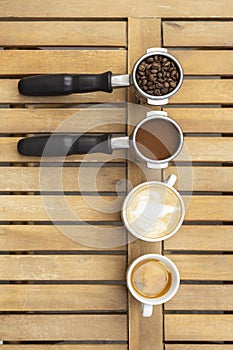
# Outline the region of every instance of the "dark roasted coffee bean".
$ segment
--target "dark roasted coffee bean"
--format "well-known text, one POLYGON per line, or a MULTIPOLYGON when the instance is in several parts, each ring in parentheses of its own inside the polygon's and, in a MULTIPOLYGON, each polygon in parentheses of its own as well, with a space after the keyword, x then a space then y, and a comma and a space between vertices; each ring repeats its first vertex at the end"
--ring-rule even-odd
POLYGON ((141 64, 138 68, 139 71, 145 71, 145 65, 143 65, 141 64))
POLYGON ((144 87, 147 83, 147 80, 145 79, 144 78, 141 82, 144 87))
POLYGON ((168 82, 164 82, 163 86, 165 87, 163 88, 169 88, 169 83, 168 82))
POLYGON ((168 89, 167 88, 163 88, 162 90, 161 88, 161 93, 164 95, 168 93, 168 89))
POLYGON ((167 56, 166 58, 165 56, 163 59, 162 57, 162 62, 167 62, 168 60, 167 56))
POLYGON ((148 87, 153 85, 153 82, 149 81, 147 85, 148 87))
POLYGON ((177 72, 175 71, 177 70, 172 70, 171 72, 171 76, 175 76, 177 72))
POLYGON ((173 88, 175 88, 177 84, 174 82, 170 82, 170 86, 173 88))
POLYGON ((152 74, 157 74, 158 72, 158 70, 156 69, 152 69, 150 70, 152 74))
POLYGON ((161 78, 162 77, 162 73, 160 72, 157 74, 158 78, 161 78))
POLYGON ((144 76, 145 73, 143 72, 145 71, 141 72, 143 71, 138 71, 138 74, 142 76, 144 76))
POLYGON ((157 80, 161 83, 165 82, 164 81, 164 79, 160 78, 157 80))
POLYGON ((147 63, 151 63, 154 62, 154 58, 150 56, 150 58, 149 56, 146 60, 147 63))

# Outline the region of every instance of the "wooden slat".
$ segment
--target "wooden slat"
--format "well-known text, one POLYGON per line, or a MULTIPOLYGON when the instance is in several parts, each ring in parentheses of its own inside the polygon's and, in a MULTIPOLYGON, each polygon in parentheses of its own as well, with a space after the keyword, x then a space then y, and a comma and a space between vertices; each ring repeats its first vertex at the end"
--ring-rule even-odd
MULTIPOLYGON (((75 155, 69 156, 65 158, 59 157, 47 157, 43 159, 43 162, 79 162, 83 161, 88 162, 103 162, 103 163, 111 161, 112 162, 120 162, 126 158, 126 150, 115 150, 111 155, 96 153, 84 155, 75 155)), ((15 162, 19 163, 24 162, 22 163, 31 162, 40 162, 42 159, 41 157, 34 157, 24 156, 18 153, 17 148, 17 143, 22 138, 12 137, 1 137, 0 140, 1 153, 0 154, 0 162, 15 162)))
POLYGON ((13 340, 17 341, 26 340, 83 340, 87 340, 91 341, 98 340, 120 340, 122 341, 127 340, 127 328, 126 323, 127 319, 125 315, 1 315, 0 318, 1 325, 0 338, 6 340, 13 340))
POLYGON ((226 47, 232 47, 233 45, 232 35, 233 27, 233 23, 229 21, 213 22, 215 21, 199 21, 195 22, 185 21, 171 21, 169 22, 163 22, 163 28, 164 46, 180 46, 193 47, 197 46, 226 47))
POLYGON ((187 225, 183 225, 176 235, 175 235, 169 239, 164 241, 164 249, 169 250, 174 250, 179 251, 183 250, 190 251, 188 250, 197 251, 233 251, 233 226, 227 226, 225 225, 221 226, 213 225, 215 226, 198 225, 200 226, 187 225))
POLYGON ((102 285, 0 285, 0 291, 1 295, 0 302, 0 311, 69 311, 102 311, 104 310, 109 311, 114 310, 127 311, 126 299, 127 299, 126 287, 122 286, 102 285))
POLYGON ((199 254, 191 255, 187 255, 171 254, 167 255, 177 266, 181 276, 181 280, 197 280, 228 281, 232 281, 233 277, 233 272, 232 268, 233 260, 233 256, 229 254, 230 255, 197 255, 199 254))
POLYGON ((56 221, 120 221, 120 214, 119 212, 123 203, 124 196, 120 196, 117 198, 114 196, 66 196, 65 197, 57 195, 51 196, 15 195, 2 195, 1 200, 0 221, 15 221, 19 220, 24 221, 46 221, 52 218, 56 218, 56 221), (49 212, 50 218, 47 212, 49 212))
MULTIPOLYGON (((165 346, 165 350, 231 350, 232 348, 232 344, 166 344, 165 346)), ((17 350, 16 348, 15 350, 17 350)), ((36 348, 35 350, 37 350, 36 348)))
POLYGON ((190 185, 187 180, 186 176, 190 176, 190 173, 192 173, 192 191, 212 191, 231 192, 233 187, 233 167, 212 167, 214 166, 205 167, 193 166, 192 168, 188 167, 171 166, 164 170, 166 179, 170 174, 175 174, 179 177, 180 175, 180 182, 179 178, 175 187, 182 191, 186 191, 190 190, 190 185))
POLYGON ((120 181, 126 178, 126 167, 86 167, 82 166, 80 167, 70 167, 72 168, 64 167, 63 169, 55 167, 43 168, 41 173, 41 168, 15 167, 2 167, 0 174, 0 191, 37 191, 41 190, 46 191, 84 191, 91 192, 95 191, 106 192, 126 191, 126 185, 125 181, 120 181), (60 184, 53 180, 59 177, 59 172, 62 172, 61 178, 62 184, 60 184), (41 185, 41 177, 43 177, 43 185, 41 185), (46 177, 48 174, 48 180, 46 177))
POLYGON ((171 0, 160 0, 156 1, 150 0, 145 4, 138 0, 129 0, 126 2, 123 0, 119 0, 117 3, 113 0, 107 1, 109 2, 105 4, 103 12, 103 7, 99 6, 99 1, 95 0, 91 2, 91 6, 86 6, 85 0, 79 1, 78 3, 74 0, 65 0, 61 3, 59 0, 55 0, 49 3, 42 0, 35 1, 27 0, 23 0, 22 7, 17 0, 9 2, 6 0, 2 0, 0 10, 1 18, 65 18, 78 18, 85 17, 89 18, 104 17, 118 18, 132 16, 150 17, 153 15, 159 17, 170 18, 199 18, 203 17, 226 18, 232 18, 232 13, 233 9, 231 0, 225 0, 224 4, 219 2, 218 0, 206 0, 201 7, 198 0, 192 1, 187 4, 187 0, 180 0, 175 2, 171 0))
POLYGON ((228 341, 233 341, 232 328, 232 315, 165 315, 165 340, 192 341, 219 341, 223 340, 228 341))
POLYGON ((92 255, 14 255, 1 255, 0 258, 1 263, 0 266, 0 280, 35 280, 39 281, 48 280, 97 280, 125 280, 125 256, 120 256, 114 255, 110 256, 92 255))
POLYGON ((45 51, 43 50, 6 50, 4 51, 0 51, 0 75, 6 76, 23 75, 46 74, 58 73, 83 74, 93 74, 102 73, 109 70, 116 74, 122 74, 125 72, 126 50, 58 50, 45 51), (20 62, 20 64, 16 64, 16 62, 20 62))
POLYGON ((35 133, 39 132, 42 133, 55 132, 64 128, 66 132, 78 132, 80 133, 89 131, 99 133, 103 132, 116 133, 125 133, 126 113, 126 107, 118 108, 116 103, 116 108, 106 105, 105 108, 94 108, 94 107, 79 109, 72 108, 40 109, 35 108, 33 109, 29 108, 17 109, 19 108, 10 109, 4 108, 0 109, 1 133, 35 133))
POLYGON ((82 226, 74 226, 65 227, 62 225, 57 226, 51 225, 0 225, 0 251, 54 251, 58 250, 63 251, 82 251, 101 250, 125 250, 126 236, 124 226, 119 227, 106 225, 107 226, 101 226, 89 225, 84 227, 82 226))
POLYGON ((175 160, 183 161, 204 162, 233 162, 233 138, 229 137, 185 137, 185 146, 186 150, 182 151, 175 160), (187 151, 189 154, 188 156, 187 151))
POLYGON ((178 292, 170 301, 165 304, 165 310, 210 310, 231 311, 233 307, 233 285, 217 285, 212 284, 210 285, 180 285, 178 292))
MULTIPOLYGON (((152 350, 156 345, 156 350, 163 350, 163 335, 162 330, 163 326, 162 309, 160 305, 154 308, 152 317, 149 320, 141 316, 141 304, 129 294, 129 350, 143 349, 144 350, 152 350)), ((128 63, 129 73, 131 71, 137 56, 145 53, 147 48, 153 46, 157 47, 160 46, 161 34, 161 23, 160 19, 147 18, 129 18, 129 30, 128 34, 129 46, 128 63)), ((128 264, 141 255, 152 252, 157 253, 161 253, 161 244, 156 245, 138 240, 135 240, 128 245, 128 264)), ((141 164, 140 169, 137 165, 137 163, 133 162, 128 162, 128 181, 134 186, 146 180, 144 179, 144 170, 146 166, 141 164)), ((128 110, 128 134, 131 134, 133 126, 142 119, 142 112, 139 106, 137 110, 134 106, 129 105, 128 110)), ((154 180, 161 179, 161 172, 152 170, 152 172, 145 172, 145 174, 152 175, 154 180)), ((134 96, 130 90, 128 96, 130 102, 134 102, 134 96)), ((136 9, 135 2, 132 6, 136 9)), ((149 109, 145 109, 146 113, 149 109)))
MULTIPOLYGON (((169 50, 169 52, 177 58, 181 64, 185 75, 232 75, 233 67, 233 51, 229 50, 230 51, 222 50, 200 50, 194 51, 196 50, 169 50)), ((196 41, 198 38, 196 35, 196 41)), ((211 37, 213 41, 213 37, 211 36, 211 37)))
POLYGON ((117 46, 126 46, 126 23, 124 22, 90 21, 54 22, 33 22, 4 22, 0 24, 0 46, 10 47, 11 46, 21 46, 25 47, 30 46, 117 46))
POLYGON ((169 116, 178 122, 182 129, 186 133, 233 133, 233 124, 232 122, 233 108, 164 108, 165 111, 167 111, 169 116))
POLYGON ((31 344, 28 346, 29 345, 15 345, 11 344, 1 345, 1 349, 4 350, 29 350, 30 346, 30 350, 54 350, 54 347, 59 350, 127 350, 127 344, 96 344, 92 345, 86 344, 68 344, 64 345, 60 343, 55 344, 57 345, 50 345, 46 344, 40 345, 31 344))
POLYGON ((190 200, 188 204, 188 208, 185 217, 185 221, 232 221, 232 214, 233 196, 206 196, 196 195, 191 197, 191 201, 189 196, 183 196, 186 203, 190 200))
POLYGON ((233 87, 233 79, 221 79, 223 80, 217 79, 193 79, 189 80, 184 80, 182 85, 179 91, 169 99, 169 102, 175 104, 181 103, 186 104, 232 104, 233 100, 233 93, 232 95, 233 87))
POLYGON ((0 103, 20 104, 31 103, 60 103, 58 104, 67 103, 100 103, 125 102, 126 100, 125 91, 127 90, 124 88, 116 89, 111 93, 99 92, 95 92, 83 94, 73 94, 65 96, 55 96, 51 97, 43 96, 45 97, 29 96, 24 96, 19 94, 17 86, 19 81, 16 79, 0 79, 0 103))

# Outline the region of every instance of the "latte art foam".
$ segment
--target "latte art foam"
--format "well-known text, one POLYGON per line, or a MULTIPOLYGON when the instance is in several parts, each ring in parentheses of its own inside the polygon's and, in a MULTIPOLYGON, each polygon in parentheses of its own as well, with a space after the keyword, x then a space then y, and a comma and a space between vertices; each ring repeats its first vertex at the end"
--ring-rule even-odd
POLYGON ((174 231, 180 221, 182 213, 182 206, 179 199, 171 189, 163 185, 154 183, 155 184, 146 185, 137 189, 136 190, 129 199, 125 209, 126 211, 126 216, 128 224, 133 231, 139 235, 153 239, 164 236, 174 231))

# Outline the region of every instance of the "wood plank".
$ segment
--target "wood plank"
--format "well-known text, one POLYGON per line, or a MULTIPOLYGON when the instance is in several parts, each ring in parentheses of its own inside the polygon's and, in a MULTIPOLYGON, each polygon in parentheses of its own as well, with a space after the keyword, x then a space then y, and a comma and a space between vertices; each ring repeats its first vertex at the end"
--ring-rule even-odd
MULTIPOLYGON (((115 74, 125 74, 126 50, 47 50, 4 50, 0 52, 0 75, 5 76, 44 74, 60 73, 81 74, 96 74, 111 70, 115 74), (20 64, 16 64, 16 62, 20 62, 20 64)), ((67 37, 73 37, 71 35, 67 37)))
POLYGON ((126 191, 126 182, 121 180, 126 178, 126 167, 86 167, 82 166, 80 167, 75 167, 67 168, 69 167, 59 168, 55 167, 43 168, 41 173, 41 168, 25 167, 2 167, 0 174, 0 191, 41 191, 39 190, 48 191, 78 191, 91 192, 95 191, 106 192, 122 192, 126 191), (61 184, 53 180, 59 178, 59 172, 61 175, 61 184), (40 183, 42 176, 43 178, 43 184, 40 183), (45 174, 49 175, 47 180, 45 174))
POLYGON ((118 250, 125 251, 126 237, 124 226, 112 226, 108 225, 104 226, 100 225, 76 226, 65 227, 64 225, 16 225, 0 225, 0 250, 3 251, 66 251, 81 251, 104 250, 118 250))
POLYGON ((187 6, 187 0, 180 0, 177 2, 170 0, 148 0, 146 5, 138 0, 128 0, 126 3, 125 0, 119 0, 117 3, 117 7, 114 0, 110 0, 105 4, 104 9, 100 6, 98 1, 94 0, 91 2, 91 6, 86 6, 86 0, 80 0, 78 3, 74 0, 63 0, 62 4, 59 0, 54 0, 48 3, 43 0, 34 1, 28 0, 23 0, 22 7, 17 0, 10 1, 6 0, 2 0, 0 10, 1 18, 75 18, 80 18, 84 17, 91 18, 101 17, 110 18, 118 18, 131 16, 140 17, 149 17, 154 16, 168 18, 201 18, 205 17, 224 18, 232 18, 232 13, 233 9, 231 0, 224 0, 224 4, 219 2, 218 0, 206 0, 205 3, 200 6, 199 0, 195 0, 189 1, 187 6))
POLYGON ((233 137, 185 137, 185 149, 176 157, 175 161, 183 161, 204 162, 233 162, 233 137))
MULTIPOLYGON (((169 50, 169 52, 177 58, 181 64, 185 75, 232 75, 233 67, 233 53, 230 49, 229 51, 225 50, 177 50, 169 50)), ((197 41, 199 37, 196 36, 197 41)))
POLYGON ((18 133, 16 134, 25 133, 46 133, 59 131, 64 128, 66 132, 87 132, 87 131, 99 133, 105 132, 114 133, 124 133, 126 126, 126 108, 115 105, 111 105, 104 105, 103 108, 96 108, 92 107, 80 109, 76 108, 51 108, 47 109, 29 108, 13 108, 9 109, 5 108, 1 108, 0 111, 1 133, 18 133))
MULTIPOLYGON (((99 162, 103 163, 110 162, 120 162, 126 160, 126 150, 115 150, 111 155, 96 153, 97 154, 92 153, 85 155, 74 155, 63 158, 64 157, 44 157, 43 162, 73 162, 99 162)), ((38 163, 43 159, 40 157, 34 157, 24 156, 18 153, 17 148, 17 143, 22 138, 14 137, 0 137, 0 148, 1 146, 0 162, 15 162, 19 163, 23 162, 24 163, 31 162, 38 163)))
POLYGON ((189 80, 184 80, 182 85, 179 91, 168 100, 172 104, 176 104, 180 103, 187 104, 232 104, 233 100, 233 79, 193 79, 189 80))
POLYGON ((33 285, 0 285, 0 294, 1 292, 0 307, 0 311, 81 311, 101 311, 105 310, 110 311, 119 310, 126 313, 127 307, 126 300, 127 295, 125 286, 101 285, 33 285))
POLYGON ((125 315, 0 315, 1 328, 0 333, 0 338, 7 341, 13 340, 18 341, 33 340, 69 340, 82 341, 107 340, 122 341, 127 340, 127 328, 126 323, 127 319, 125 315))
POLYGON ((233 256, 229 254, 221 255, 222 254, 216 255, 197 255, 199 254, 192 255, 168 254, 167 255, 177 266, 181 276, 181 280, 217 281, 232 281, 233 277, 233 272, 232 268, 233 260, 233 256))
MULTIPOLYGON (((30 350, 54 350, 54 347, 56 346, 56 349, 61 350, 127 350, 127 344, 91 344, 68 344, 64 345, 60 343, 58 343, 55 345, 50 345, 46 344, 40 345, 30 344, 30 350)), ((15 345, 11 344, 7 344, 5 345, 1 345, 2 350, 29 350, 29 346, 27 345, 20 345, 22 344, 15 345)))
POLYGON ((40 21, 42 22, 4 22, 0 24, 0 46, 8 47, 14 46, 18 47, 19 46, 27 47, 34 46, 109 46, 122 47, 126 46, 126 23, 122 21, 109 22, 107 21, 74 21, 70 22, 66 21, 52 22, 40 21))
POLYGON ((165 304, 165 310, 209 310, 217 311, 215 310, 226 311, 231 311, 233 307, 233 285, 217 285, 212 284, 210 285, 180 285, 178 292, 170 301, 165 304))
POLYGON ((116 196, 75 196, 69 195, 65 196, 53 195, 55 196, 13 195, 1 195, 1 200, 0 221, 15 221, 19 220, 24 221, 45 221, 49 220, 62 221, 120 221, 120 212, 122 204, 123 204, 124 196, 119 196, 117 199, 116 196))
POLYGON ((189 250, 196 251, 233 251, 233 226, 222 225, 207 226, 209 225, 201 225, 197 226, 191 225, 183 225, 176 235, 175 235, 169 239, 164 241, 164 250, 171 250, 180 251, 184 250, 189 251, 189 250))
POLYGON ((43 103, 75 104, 80 103, 105 103, 126 102, 126 88, 114 89, 113 93, 98 92, 94 92, 82 94, 73 94, 65 96, 55 96, 51 97, 43 96, 45 97, 29 96, 24 96, 19 94, 17 86, 19 81, 16 79, 0 79, 0 103, 13 104, 23 104, 27 103, 31 104, 36 103, 36 104, 43 103))
MULTIPOLYGON (((156 343, 156 350, 163 350, 163 320, 161 305, 154 308, 152 317, 149 319, 142 317, 141 312, 141 304, 129 294, 129 350, 134 350, 138 349, 149 350, 154 349, 156 343)), ((155 46, 161 46, 161 23, 160 19, 148 18, 130 18, 128 24, 128 45, 129 49, 128 56, 128 63, 129 73, 130 73, 138 56, 145 54, 148 47, 155 46)), ((161 179, 161 171, 144 171, 147 166, 141 164, 139 169, 137 162, 133 161, 128 162, 128 179, 133 187, 146 180, 145 179, 145 174, 148 179, 151 175, 153 179, 161 179)), ((133 240, 128 245, 128 264, 141 255, 152 252, 157 253, 161 253, 161 244, 154 244, 137 240, 133 240)), ((131 134, 133 126, 142 119, 142 107, 137 109, 133 105, 129 105, 128 110, 128 134, 131 134)), ((129 101, 134 102, 134 94, 129 89, 128 96, 129 101)), ((136 2, 132 5, 136 10, 136 2)), ((149 109, 145 109, 146 113, 149 109)))
POLYGON ((233 133, 233 125, 232 120, 233 108, 164 108, 164 109, 172 119, 176 120, 182 128, 183 132, 188 133, 233 133))
POLYGON ((192 174, 192 191, 210 191, 231 192, 233 187, 233 171, 232 167, 217 167, 193 166, 192 168, 188 167, 171 166, 164 170, 165 178, 167 178, 171 174, 175 174, 179 177, 175 187, 182 191, 186 191, 190 190, 190 185, 185 177, 190 175, 190 171, 192 174), (180 175, 180 182, 179 180, 180 175))
MULTIPOLYGON (((232 348, 232 344, 166 344, 165 346, 165 350, 231 350, 232 348)), ((17 350, 16 348, 15 350, 17 350)))
POLYGON ((206 196, 196 195, 191 197, 191 201, 189 196, 183 196, 185 202, 188 207, 185 217, 185 221, 232 221, 232 214, 233 196, 206 196))
POLYGON ((125 280, 125 256, 115 255, 35 255, 0 255, 0 280, 32 280, 39 281, 52 280, 50 281, 67 280, 73 281, 77 280, 86 281, 91 280, 95 281, 110 280, 125 280))
POLYGON ((233 23, 230 21, 196 21, 198 22, 190 21, 164 21, 163 24, 163 30, 164 46, 195 47, 205 46, 214 47, 232 47, 233 45, 232 35, 233 27, 233 23))
POLYGON ((222 341, 220 340, 228 341, 232 341, 232 315, 165 315, 165 339, 168 341, 172 340, 173 341, 222 341), (217 332, 216 329, 216 324, 217 326, 217 332))

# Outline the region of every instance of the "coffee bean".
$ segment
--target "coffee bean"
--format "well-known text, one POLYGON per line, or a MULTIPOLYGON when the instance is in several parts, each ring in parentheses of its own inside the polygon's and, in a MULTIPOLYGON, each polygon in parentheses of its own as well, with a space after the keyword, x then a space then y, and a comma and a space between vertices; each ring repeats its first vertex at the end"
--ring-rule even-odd
POLYGON ((141 61, 136 71, 136 80, 140 88, 143 91, 152 96, 162 96, 167 94, 173 91, 176 87, 179 81, 180 77, 178 68, 174 62, 170 58, 165 56, 163 54, 159 55, 152 55, 141 61))

